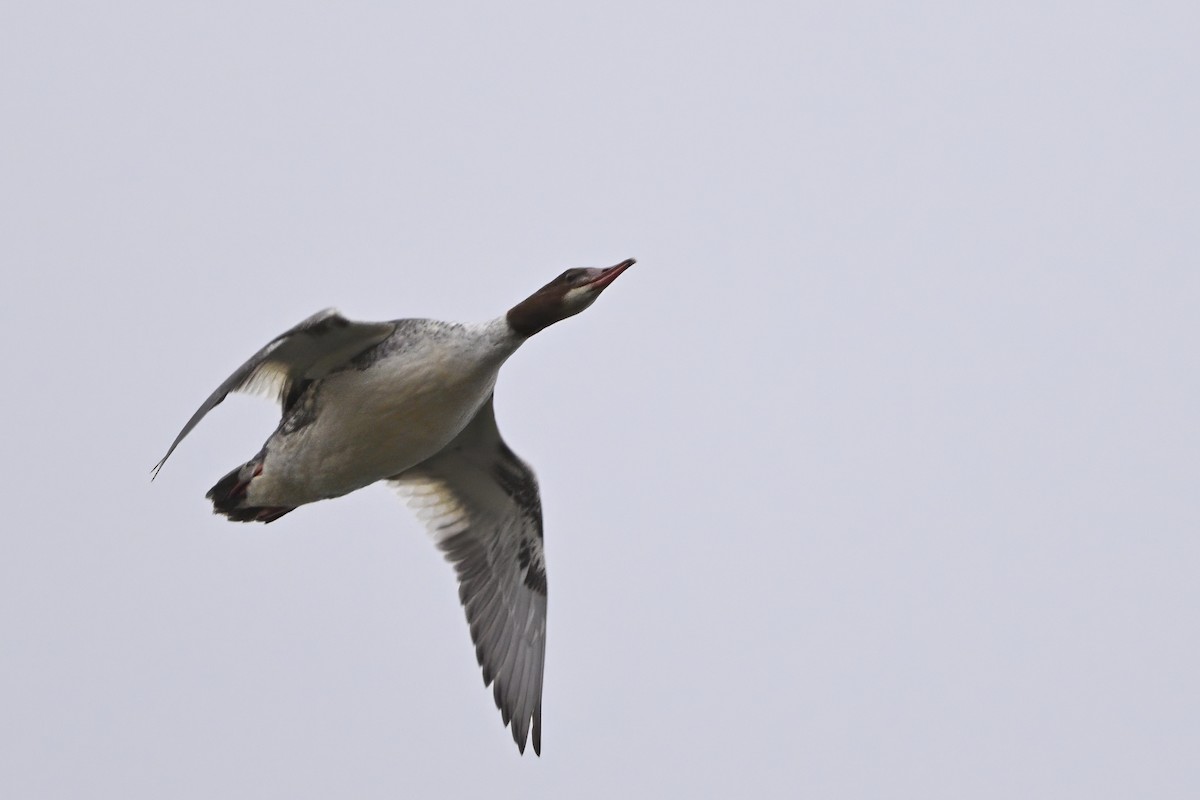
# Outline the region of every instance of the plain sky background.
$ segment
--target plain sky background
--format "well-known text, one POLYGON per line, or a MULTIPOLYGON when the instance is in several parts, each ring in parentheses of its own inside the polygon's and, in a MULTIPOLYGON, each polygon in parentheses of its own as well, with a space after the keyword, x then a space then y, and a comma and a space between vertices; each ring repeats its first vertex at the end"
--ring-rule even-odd
POLYGON ((5 359, 2 551, 0 555, 0 796, 7 798, 785 797, 858 798, 1192 798, 1200 796, 1200 350, 1198 241, 1200 12, 1189 2, 467 3, 11 3, 0 5, 0 293, 5 359), (568 266, 603 265, 640 259, 589 311, 534 338, 500 374, 497 416, 508 442, 539 471, 546 513, 550 600, 543 758, 519 757, 480 681, 452 574, 412 514, 383 487, 306 508, 268 527, 235 525, 211 515, 204 491, 262 444, 278 412, 261 398, 231 397, 192 434, 152 486, 148 471, 207 392, 268 339, 326 305, 359 319, 494 317, 568 266))

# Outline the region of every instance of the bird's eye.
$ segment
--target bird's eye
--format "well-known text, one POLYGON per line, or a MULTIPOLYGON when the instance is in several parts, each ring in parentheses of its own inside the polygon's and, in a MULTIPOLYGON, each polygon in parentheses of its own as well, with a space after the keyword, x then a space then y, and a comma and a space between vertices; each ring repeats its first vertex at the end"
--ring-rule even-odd
POLYGON ((559 278, 560 282, 567 283, 573 283, 585 273, 585 270, 577 268, 573 268, 565 271, 559 278))

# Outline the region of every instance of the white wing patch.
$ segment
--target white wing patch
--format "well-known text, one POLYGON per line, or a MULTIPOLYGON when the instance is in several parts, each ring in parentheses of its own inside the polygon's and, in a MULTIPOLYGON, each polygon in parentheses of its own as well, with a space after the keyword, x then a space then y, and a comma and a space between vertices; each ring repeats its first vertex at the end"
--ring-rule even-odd
POLYGON ((415 513, 418 519, 425 524, 429 533, 439 545, 447 538, 468 529, 471 523, 469 512, 443 481, 407 477, 393 481, 396 490, 415 513))

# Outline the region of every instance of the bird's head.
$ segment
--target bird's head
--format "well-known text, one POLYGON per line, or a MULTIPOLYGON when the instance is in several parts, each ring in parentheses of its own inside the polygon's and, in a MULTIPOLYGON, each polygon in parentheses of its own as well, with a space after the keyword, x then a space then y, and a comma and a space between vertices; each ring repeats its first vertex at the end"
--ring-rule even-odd
POLYGON ((609 268, 573 268, 565 271, 549 283, 508 311, 507 318, 510 326, 518 335, 529 337, 556 322, 579 313, 591 305, 604 289, 609 285, 624 271, 635 263, 635 259, 627 259, 609 268))

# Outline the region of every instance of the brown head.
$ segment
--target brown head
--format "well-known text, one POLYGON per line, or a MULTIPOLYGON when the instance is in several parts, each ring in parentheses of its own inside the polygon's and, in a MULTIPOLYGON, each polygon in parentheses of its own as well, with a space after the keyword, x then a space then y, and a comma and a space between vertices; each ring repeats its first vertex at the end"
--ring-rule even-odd
POLYGON ((635 259, 628 259, 608 268, 575 268, 567 270, 529 297, 509 310, 507 317, 510 328, 520 336, 529 337, 556 322, 578 313, 590 306, 603 290, 624 271, 635 263, 635 259))

